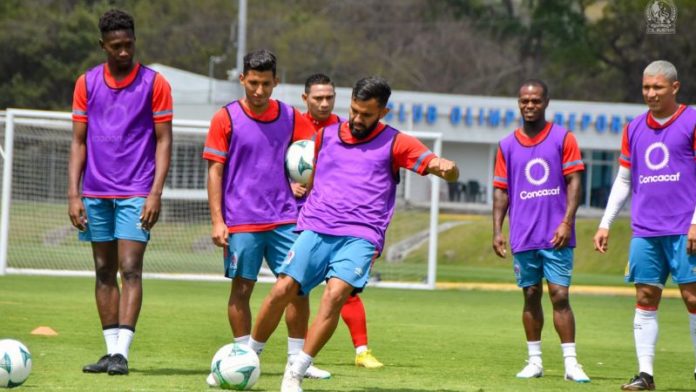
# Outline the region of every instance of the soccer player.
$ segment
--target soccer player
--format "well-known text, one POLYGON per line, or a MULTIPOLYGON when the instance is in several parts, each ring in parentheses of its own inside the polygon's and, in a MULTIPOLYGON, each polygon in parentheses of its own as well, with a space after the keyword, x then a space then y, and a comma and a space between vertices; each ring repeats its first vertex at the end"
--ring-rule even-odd
POLYGON ((506 257, 506 239, 502 229, 505 216, 509 207, 510 229, 510 241, 517 284, 522 289, 524 297, 523 320, 529 355, 528 364, 517 374, 517 378, 534 378, 543 376, 541 345, 541 335, 544 319, 541 301, 543 292, 542 278, 546 279, 553 308, 554 326, 560 338, 565 364, 565 379, 582 383, 591 381, 576 360, 575 321, 569 301, 569 289, 573 264, 573 249, 575 245, 574 223, 580 197, 580 173, 584 168, 574 135, 560 126, 546 121, 545 111, 549 103, 548 87, 541 81, 532 79, 525 82, 520 86, 518 104, 524 125, 500 141, 497 155, 494 178, 493 237, 493 249, 500 258, 506 257))
POLYGON ((403 167, 423 175, 431 173, 450 181, 457 181, 459 172, 454 162, 437 157, 416 139, 380 122, 388 112, 387 104, 391 91, 386 81, 378 77, 368 77, 359 80, 353 88, 348 122, 331 125, 318 132, 316 139, 315 169, 308 199, 300 212, 297 228, 301 233, 282 264, 278 279, 263 303, 252 335, 251 346, 256 351, 262 350, 265 343, 279 323, 282 310, 298 293, 306 295, 321 282, 327 281, 318 312, 309 330, 304 348, 292 365, 286 367, 281 387, 282 392, 300 392, 302 378, 311 362, 335 331, 342 307, 352 292, 361 292, 367 283, 372 263, 382 250, 386 230, 394 211, 399 168, 403 167))
MULTIPOLYGON (((304 115, 312 124, 316 133, 323 128, 346 120, 333 113, 336 95, 333 81, 327 76, 323 74, 313 74, 305 81, 305 91, 302 97, 307 107, 307 111, 304 115)), ((363 302, 357 293, 348 298, 341 310, 341 317, 348 327, 356 352, 355 365, 359 367, 372 368, 380 368, 384 365, 375 358, 368 346, 366 313, 363 302)), ((304 203, 304 197, 300 200, 304 203)), ((304 194, 305 187, 301 193, 304 194)))
POLYGON ((639 368, 638 374, 622 386, 622 390, 655 390, 653 363, 658 335, 657 312, 666 278, 671 272, 673 282, 678 284, 689 315, 690 332, 693 343, 696 348, 696 215, 693 210, 696 205, 696 167, 694 160, 696 153, 696 110, 677 102, 677 94, 680 88, 676 68, 669 62, 660 60, 651 63, 644 69, 642 81, 643 98, 649 110, 634 119, 624 128, 618 174, 611 191, 605 212, 594 239, 594 248, 602 254, 607 251, 610 226, 630 194, 632 194, 631 217, 633 236, 631 241, 625 281, 634 283, 636 291, 636 305, 634 319, 634 336, 639 368))
POLYGON ((99 19, 101 35, 100 44, 106 55, 106 62, 89 70, 78 78, 75 87, 73 106, 73 133, 68 173, 69 216, 72 224, 80 231, 78 239, 91 242, 96 275, 95 298, 108 352, 95 363, 84 366, 83 371, 89 373, 128 374, 128 356, 142 302, 142 277, 143 257, 152 229, 159 217, 162 192, 170 163, 172 136, 172 100, 170 86, 160 74, 134 61, 135 43, 134 20, 129 14, 119 10, 110 10, 99 19), (122 284, 121 293, 117 282, 117 274, 120 270, 122 284))
MULTIPOLYGON (((284 165, 287 148, 294 140, 311 139, 314 130, 298 110, 284 103, 270 98, 274 88, 278 83, 276 72, 276 56, 268 50, 257 50, 246 55, 240 80, 246 96, 223 107, 213 116, 202 157, 208 161, 208 193, 212 227, 212 239, 216 246, 224 247, 224 262, 225 276, 231 279, 231 289, 228 302, 228 319, 236 342, 248 344, 252 320, 249 302, 264 257, 272 271, 276 274, 286 254, 297 237, 295 226, 298 212, 294 194, 289 184, 284 165)), ((309 316, 309 302, 307 297, 294 295, 286 311, 288 334, 288 362, 292 361, 303 347, 309 316)), ((330 378, 330 373, 312 366, 306 376, 313 378, 330 378)))

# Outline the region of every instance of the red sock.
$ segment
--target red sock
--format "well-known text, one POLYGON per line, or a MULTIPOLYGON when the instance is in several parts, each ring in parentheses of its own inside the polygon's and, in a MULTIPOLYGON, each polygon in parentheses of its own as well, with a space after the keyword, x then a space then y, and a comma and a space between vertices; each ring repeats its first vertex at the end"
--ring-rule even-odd
POLYGON ((341 315, 349 330, 353 341, 354 347, 358 347, 364 345, 366 346, 368 341, 367 336, 366 315, 363 303, 358 295, 349 297, 349 298, 341 309, 341 315))

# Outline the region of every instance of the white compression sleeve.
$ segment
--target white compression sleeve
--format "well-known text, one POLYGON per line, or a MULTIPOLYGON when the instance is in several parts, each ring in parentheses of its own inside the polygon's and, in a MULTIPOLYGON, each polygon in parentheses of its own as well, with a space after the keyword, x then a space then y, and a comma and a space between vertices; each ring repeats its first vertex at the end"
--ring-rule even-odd
POLYGON ((694 214, 692 218, 691 224, 693 225, 696 224, 696 210, 695 208, 694 214))
POLYGON ((612 223, 626 202, 631 192, 631 170, 620 165, 617 176, 611 190, 603 217, 598 228, 609 229, 612 223))

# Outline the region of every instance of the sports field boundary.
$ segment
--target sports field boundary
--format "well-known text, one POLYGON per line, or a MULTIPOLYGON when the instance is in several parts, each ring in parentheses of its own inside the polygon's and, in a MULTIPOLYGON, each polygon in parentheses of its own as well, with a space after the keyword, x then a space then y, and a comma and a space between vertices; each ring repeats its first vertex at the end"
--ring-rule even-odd
MULTIPOLYGON (((435 286, 435 290, 458 290, 499 291, 508 292, 521 290, 515 283, 462 282, 438 282, 435 286)), ((579 285, 572 285, 570 290, 573 294, 619 296, 636 296, 634 287, 579 285)), ((8 275, 47 276, 80 277, 94 277, 94 271, 49 270, 35 269, 25 269, 7 268, 8 275)), ((143 279, 197 281, 220 282, 227 282, 230 280, 220 275, 188 274, 148 273, 143 273, 143 279)), ((394 282, 383 281, 379 282, 370 282, 368 287, 391 288, 402 288, 409 285, 402 282, 394 282)), ((679 290, 675 288, 664 288, 662 298, 681 298, 679 290)), ((275 278, 270 276, 259 276, 258 283, 275 283, 275 278)), ((428 290, 425 284, 413 283, 410 289, 428 290)))
MULTIPOLYGON (((436 289, 459 290, 501 291, 517 291, 521 289, 513 283, 495 283, 473 282, 440 282, 436 284, 436 289)), ((600 295, 613 296, 635 296, 635 288, 631 286, 624 287, 604 286, 578 285, 572 285, 569 291, 573 294, 600 295)), ((675 288, 664 288, 662 295, 663 298, 681 298, 679 290, 675 288)))

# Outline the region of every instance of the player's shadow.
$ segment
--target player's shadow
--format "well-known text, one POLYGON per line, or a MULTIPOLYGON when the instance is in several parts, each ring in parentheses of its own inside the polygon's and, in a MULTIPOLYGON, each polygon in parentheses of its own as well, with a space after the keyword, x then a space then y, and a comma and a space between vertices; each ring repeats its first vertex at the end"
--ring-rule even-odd
POLYGON ((164 376, 187 375, 200 375, 204 377, 209 373, 209 369, 195 369, 187 368, 189 369, 166 368, 155 368, 137 369, 131 368, 129 371, 132 373, 137 373, 142 374, 148 376, 164 376))

